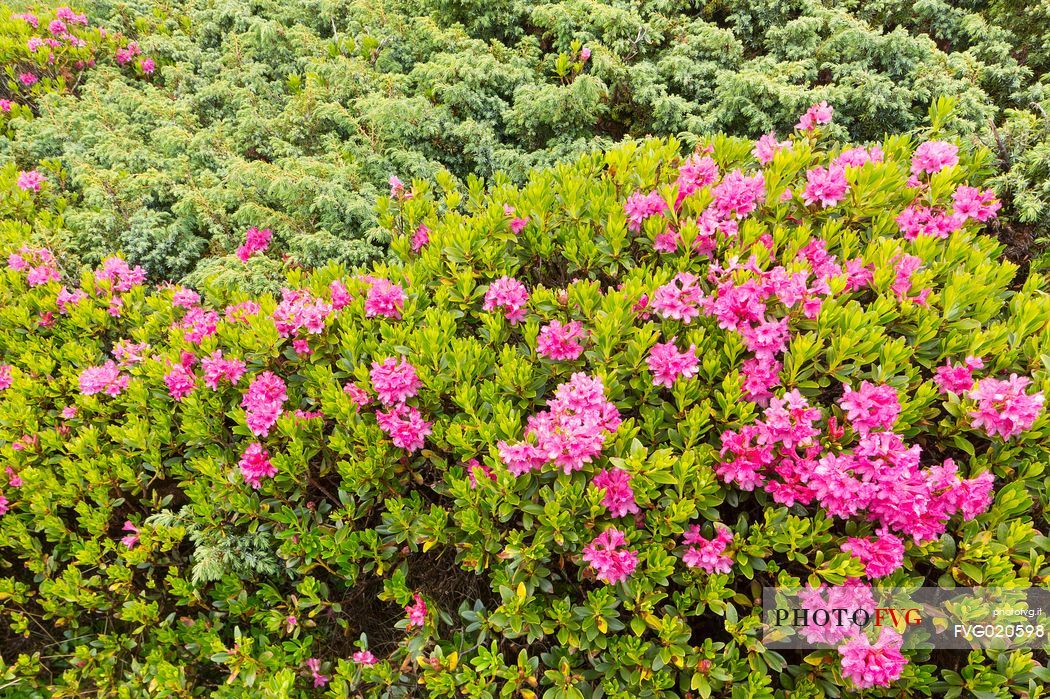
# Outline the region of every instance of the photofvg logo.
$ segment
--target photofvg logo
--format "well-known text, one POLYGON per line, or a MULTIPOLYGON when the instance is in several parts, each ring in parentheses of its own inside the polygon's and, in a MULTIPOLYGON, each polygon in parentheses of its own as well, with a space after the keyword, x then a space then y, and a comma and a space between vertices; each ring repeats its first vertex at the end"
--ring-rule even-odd
POLYGON ((927 587, 900 588, 871 586, 856 580, 845 584, 795 588, 781 587, 763 587, 763 644, 772 648, 819 649, 839 646, 862 633, 871 639, 880 637, 884 629, 891 629, 903 638, 903 648, 975 649, 1050 648, 1050 588, 1009 589, 995 588, 961 588, 947 589, 927 587))

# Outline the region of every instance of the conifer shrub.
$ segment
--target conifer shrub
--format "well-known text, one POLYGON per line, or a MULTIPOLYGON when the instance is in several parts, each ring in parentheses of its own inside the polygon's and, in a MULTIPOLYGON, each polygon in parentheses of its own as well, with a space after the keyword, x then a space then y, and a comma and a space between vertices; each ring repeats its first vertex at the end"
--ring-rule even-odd
POLYGON ((992 155, 939 136, 919 143, 904 135, 850 147, 830 139, 833 109, 820 103, 805 113, 789 138, 706 138, 690 149, 673 139, 633 141, 531 174, 521 187, 507 179, 392 178, 375 218, 391 238, 392 259, 353 271, 334 265, 308 272, 283 259, 286 243, 262 222, 244 232, 233 254, 239 265, 285 265, 279 294, 145 284, 145 271, 116 256, 78 278, 47 250, 35 222, 58 214, 51 181, 23 188, 13 167, 0 173, 8 219, 0 227, 8 264, 0 276, 0 681, 23 694, 448 697, 846 696, 867 685, 873 696, 1036 696, 1047 679, 1046 658, 1027 651, 886 654, 872 673, 869 637, 857 636, 837 650, 781 653, 763 646, 757 589, 764 585, 911 584, 1025 587, 1045 582, 1048 424, 1042 399, 1050 385, 1050 299, 1038 274, 1019 280, 996 239, 982 233, 1000 207, 986 184, 992 155))

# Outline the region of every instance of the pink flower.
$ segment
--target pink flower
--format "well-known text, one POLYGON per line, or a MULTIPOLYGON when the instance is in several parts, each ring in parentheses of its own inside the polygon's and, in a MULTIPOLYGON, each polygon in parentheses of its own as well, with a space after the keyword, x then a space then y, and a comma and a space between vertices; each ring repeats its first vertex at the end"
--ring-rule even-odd
POLYGON ((912 283, 911 276, 923 266, 921 258, 909 254, 905 254, 894 259, 895 271, 895 278, 890 287, 901 301, 908 300, 920 305, 926 305, 928 297, 933 290, 929 288, 922 289, 917 296, 908 296, 912 283))
POLYGON ((0 494, 0 515, 5 515, 9 510, 9 502, 4 495, 0 494))
POLYGON ((596 571, 599 579, 607 583, 614 584, 627 578, 635 570, 638 560, 637 551, 623 548, 626 544, 626 538, 622 531, 615 528, 609 528, 593 540, 583 551, 583 560, 589 563, 591 568, 596 571))
POLYGON ((913 203, 903 210, 895 219, 899 229, 906 240, 915 240, 921 235, 942 239, 948 238, 954 232, 960 229, 967 217, 959 213, 949 214, 945 211, 924 207, 913 203))
POLYGON ((971 218, 980 222, 985 222, 996 216, 997 212, 1001 207, 1001 203, 995 197, 995 193, 991 190, 981 190, 961 184, 953 194, 954 213, 965 218, 971 218))
POLYGON ((155 69, 155 62, 150 58, 143 58, 140 62, 140 67, 143 72, 148 75, 153 73, 155 69))
POLYGON ((833 108, 824 101, 819 103, 812 105, 801 117, 795 128, 801 131, 811 131, 818 125, 827 124, 831 122, 833 115, 833 108))
POLYGON ((205 385, 212 390, 218 390, 218 383, 225 378, 232 386, 236 384, 246 371, 246 366, 244 362, 238 359, 224 359, 222 349, 217 349, 208 357, 203 359, 201 363, 205 385))
POLYGON ((260 489, 262 478, 271 478, 277 473, 277 469, 272 465, 268 451, 259 444, 252 442, 244 451, 238 464, 244 480, 254 489, 260 489))
POLYGON ((175 401, 180 401, 194 390, 195 386, 195 377, 181 365, 175 365, 171 369, 164 377, 164 381, 168 388, 169 394, 175 401))
POLYGON ((201 298, 199 294, 193 290, 179 286, 174 292, 172 296, 172 305, 187 309, 192 309, 200 304, 201 298))
POLYGON ((883 153, 880 146, 876 145, 871 147, 870 151, 862 147, 851 148, 844 151, 834 159, 833 164, 842 167, 860 167, 870 162, 875 164, 883 161, 883 153))
POLYGON ((971 389, 974 384, 973 371, 984 367, 983 360, 969 355, 962 364, 955 366, 949 361, 945 365, 937 367, 934 379, 941 393, 952 393, 961 394, 971 389))
POLYGON ((628 218, 628 228, 632 231, 636 232, 640 231, 642 224, 647 218, 661 214, 668 209, 667 204, 659 192, 655 191, 645 195, 637 191, 629 197, 624 205, 624 210, 628 218))
POLYGON ((925 173, 935 173, 946 167, 955 166, 959 161, 957 154, 959 149, 956 145, 942 141, 928 141, 919 145, 912 158, 911 165, 911 171, 915 176, 925 173))
POLYGON ((405 188, 400 179, 397 176, 393 175, 387 180, 390 187, 390 197, 396 199, 402 198, 405 194, 405 188))
POLYGON ((717 180, 719 173, 717 164, 710 156, 694 153, 680 165, 678 176, 675 183, 678 191, 675 204, 675 210, 679 208, 683 200, 695 192, 713 183, 717 180))
POLYGON ((699 365, 698 359, 695 352, 696 348, 695 344, 691 345, 687 351, 679 353, 673 337, 670 342, 656 344, 652 349, 647 359, 647 363, 653 375, 653 385, 671 387, 678 377, 690 378, 698 373, 699 365))
POLYGON ((216 312, 207 310, 200 307, 196 307, 191 309, 176 326, 184 330, 183 336, 186 341, 192 344, 198 344, 205 338, 215 334, 220 318, 216 312))
POLYGON ((343 283, 338 279, 331 281, 329 287, 331 298, 331 303, 334 310, 338 311, 350 304, 353 299, 353 297, 347 290, 343 283))
POLYGON ((113 292, 127 292, 136 286, 141 285, 145 282, 145 272, 141 266, 131 268, 126 261, 118 257, 110 257, 103 261, 102 265, 95 270, 95 281, 100 284, 109 281, 113 292))
POLYGON ((326 321, 332 313, 334 307, 321 298, 315 297, 307 290, 294 290, 282 288, 282 300, 275 310, 272 316, 279 334, 283 337, 293 337, 303 330, 310 334, 321 334, 324 330, 326 321))
POLYGON ((771 131, 758 139, 752 151, 753 156, 762 164, 766 165, 772 162, 776 153, 783 149, 791 149, 793 143, 789 140, 783 141, 778 141, 775 132, 771 131))
POLYGON ((422 628, 425 624, 428 609, 424 600, 420 594, 414 592, 414 604, 404 606, 407 614, 408 624, 406 628, 411 629, 415 627, 422 628))
POLYGON ((18 77, 19 80, 24 86, 29 87, 33 85, 39 81, 39 79, 34 73, 30 72, 22 72, 18 77))
POLYGON ((687 324, 700 315, 700 306, 704 298, 704 291, 697 283, 699 278, 689 273, 681 272, 673 280, 657 289, 653 294, 652 303, 653 309, 664 318, 679 320, 687 324))
POLYGON ((370 402, 370 395, 363 389, 352 383, 347 385, 344 387, 344 391, 351 399, 355 405, 357 410, 366 405, 370 402))
POLYGON ((17 186, 24 191, 40 191, 42 184, 48 181, 46 177, 37 171, 32 170, 28 171, 20 171, 17 180, 17 186))
POLYGON ((267 371, 255 376, 242 400, 241 406, 246 409, 246 422, 251 432, 258 436, 267 436, 270 430, 283 412, 283 404, 287 399, 286 387, 283 381, 271 372, 267 371))
POLYGON ((830 168, 816 167, 807 172, 807 185, 803 193, 803 200, 806 205, 812 205, 819 202, 822 208, 827 208, 835 205, 841 201, 848 189, 848 183, 845 177, 844 167, 832 164, 830 168))
POLYGON ((780 384, 779 374, 783 365, 777 360, 770 357, 754 357, 746 360, 742 364, 740 370, 745 379, 743 389, 748 400, 763 405, 772 395, 771 389, 780 384))
POLYGON ((372 362, 371 379, 372 385, 379 397, 381 403, 385 406, 390 406, 404 403, 407 399, 416 395, 421 385, 416 369, 402 356, 400 361, 393 358, 387 358, 381 362, 372 362))
POLYGON ((591 51, 588 47, 583 47, 580 51, 580 62, 587 62, 591 56, 591 51))
POLYGON ((262 252, 267 249, 272 237, 272 231, 268 229, 259 229, 253 226, 247 229, 245 243, 237 248, 236 255, 242 262, 246 262, 254 254, 258 252, 262 252))
POLYGON ((285 622, 286 632, 290 634, 298 624, 298 619, 294 615, 290 615, 286 617, 285 622))
POLYGON ((376 417, 379 427, 390 437, 393 445, 412 453, 423 447, 425 437, 431 434, 432 423, 423 420, 419 410, 413 406, 409 406, 402 404, 395 404, 387 412, 377 411, 376 417))
POLYGON ((6 99, 0 99, 0 111, 5 112, 10 112, 14 103, 10 100, 6 99))
POLYGON ((505 318, 515 325, 526 317, 526 307, 529 297, 528 291, 522 283, 511 277, 503 276, 490 284, 486 293, 483 306, 484 311, 503 310, 505 318))
POLYGON ((12 371, 13 367, 10 365, 0 365, 0 391, 8 390, 13 383, 12 371))
POLYGON ((625 470, 618 468, 601 470, 592 481, 593 486, 604 491, 603 504, 609 511, 610 515, 614 517, 622 517, 630 513, 639 513, 639 508, 635 501, 633 491, 630 485, 630 474, 625 470))
POLYGON ((369 288, 365 303, 366 318, 381 316, 389 318, 400 319, 402 310, 407 297, 401 286, 392 283, 385 279, 373 279, 369 288))
POLYGON ((79 378, 79 385, 82 395, 92 395, 103 392, 111 396, 120 395, 129 383, 130 377, 121 374, 115 362, 109 361, 100 366, 90 367, 82 371, 79 378))
POLYGON ((56 18, 49 23, 48 28, 49 32, 54 35, 59 35, 67 32, 67 28, 64 22, 60 19, 56 18))
POLYGON ((1027 431, 1040 415, 1044 401, 1042 392, 1028 394, 1024 391, 1031 382, 1029 378, 1011 374, 1009 379, 1003 380, 992 378, 984 378, 966 395, 976 402, 975 410, 970 412, 971 426, 976 429, 982 429, 990 436, 999 435, 1005 440, 1027 431))
POLYGON ((567 473, 579 470, 601 452, 606 437, 617 429, 620 423, 619 413, 615 406, 605 399, 604 386, 600 378, 593 378, 581 373, 574 373, 568 382, 558 386, 554 399, 548 402, 548 409, 529 418, 526 439, 533 440, 513 445, 503 441, 498 443, 500 457, 511 473, 518 475, 538 469, 547 463, 553 463, 567 473))
POLYGON ((654 251, 668 253, 672 253, 677 250, 679 242, 679 236, 676 230, 670 229, 656 235, 653 242, 653 247, 654 251))
POLYGON ((44 45, 44 41, 39 37, 30 37, 27 41, 27 49, 31 52, 35 53, 38 49, 44 45))
POLYGON ((900 678, 904 667, 908 661, 900 652, 903 641, 902 636, 889 626, 882 628, 879 638, 875 644, 871 644, 864 632, 859 632, 838 648, 841 658, 842 677, 850 679, 855 688, 865 689, 877 686, 885 687, 900 678))
POLYGON ((765 194, 765 180, 762 172, 756 173, 752 176, 748 176, 739 170, 734 170, 723 178, 722 182, 712 189, 713 199, 710 205, 712 212, 720 219, 728 219, 732 217, 739 219, 745 218, 757 208, 758 201, 765 194))
POLYGON ((411 247, 412 251, 418 253, 422 248, 428 244, 430 239, 429 236, 430 230, 426 225, 421 223, 416 230, 411 241, 411 247))
POLYGON ((24 21, 31 25, 32 27, 37 28, 39 27, 39 21, 36 15, 29 13, 22 13, 20 14, 12 14, 11 17, 13 19, 19 19, 24 21))
POLYGON ((556 319, 541 329, 537 341, 538 353, 543 356, 555 361, 576 360, 583 352, 583 348, 579 343, 579 339, 585 335, 581 322, 575 321, 563 324, 556 319))
POLYGON ((368 666, 375 665, 378 661, 376 657, 368 650, 362 650, 353 653, 352 658, 353 661, 358 664, 368 666))
POLYGON ((135 547, 139 541, 140 530, 128 519, 123 525, 122 530, 130 533, 121 538, 121 543, 129 550, 135 547))
POLYGON ((246 301, 240 303, 227 306, 225 310, 224 317, 227 322, 234 323, 238 322, 243 323, 247 323, 249 318, 255 316, 260 312, 260 308, 258 304, 252 301, 246 301))
POLYGON ((76 418, 77 414, 77 410, 76 406, 66 406, 61 412, 61 418, 68 420, 76 418))
POLYGON ((856 392, 849 385, 844 385, 845 392, 838 404, 846 411, 848 420, 858 432, 869 432, 881 429, 891 430, 901 410, 896 389, 888 385, 874 385, 865 380, 856 392))
POLYGON ((842 550, 850 553, 861 561, 865 566, 866 575, 871 578, 880 578, 891 574, 903 565, 905 549, 901 539, 883 530, 875 538, 864 538, 850 537, 846 543, 841 545, 842 550))
POLYGON ((684 542, 688 547, 683 559, 688 568, 700 568, 710 574, 721 573, 725 574, 731 572, 733 560, 723 553, 734 538, 733 532, 723 525, 716 525, 716 535, 714 539, 709 540, 701 535, 699 525, 694 525, 685 533, 684 542))
POLYGON ((310 658, 305 662, 312 675, 313 683, 314 688, 325 686, 329 681, 328 677, 320 673, 320 661, 316 658, 310 658))

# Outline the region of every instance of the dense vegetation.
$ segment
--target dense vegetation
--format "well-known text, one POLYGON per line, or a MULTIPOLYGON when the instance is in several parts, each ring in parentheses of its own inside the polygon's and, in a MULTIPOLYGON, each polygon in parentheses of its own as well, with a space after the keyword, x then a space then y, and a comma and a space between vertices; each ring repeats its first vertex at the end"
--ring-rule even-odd
POLYGON ((866 2, 329 1, 134 2, 2 13, 0 211, 0 611, 0 692, 16 696, 713 697, 934 696, 1041 697, 1049 680, 1045 649, 962 653, 873 651, 868 638, 819 652, 775 651, 762 645, 758 589, 767 584, 1047 585, 1050 303, 1038 253, 1050 183, 1045 87, 1047 12, 1018 3, 866 2))

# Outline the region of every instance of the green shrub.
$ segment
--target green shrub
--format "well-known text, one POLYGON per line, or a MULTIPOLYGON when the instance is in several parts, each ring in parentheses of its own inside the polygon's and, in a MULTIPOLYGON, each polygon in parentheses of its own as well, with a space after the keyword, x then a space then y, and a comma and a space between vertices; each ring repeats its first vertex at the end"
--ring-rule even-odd
MULTIPOLYGON (((970 196, 990 173, 991 153, 890 137, 875 150, 845 152, 820 134, 824 126, 795 135, 763 168, 747 140, 716 136, 686 160, 676 140, 635 141, 533 173, 519 189, 504 176, 460 186, 447 174, 398 186, 379 200, 376 220, 391 237, 392 259, 355 275, 335 265, 308 274, 289 265, 281 300, 215 285, 201 306, 187 289, 144 287, 139 272, 114 259, 78 280, 84 299, 68 298, 79 285, 32 246, 30 220, 4 222, 0 234, 13 258, 0 277, 0 364, 10 367, 0 399, 0 455, 11 470, 0 477, 8 510, 0 519, 0 680, 25 696, 78 694, 260 696, 670 697, 835 696, 852 692, 834 651, 783 654, 763 647, 756 591, 762 584, 836 583, 868 572, 841 544, 877 531, 863 515, 835 516, 816 503, 783 505, 773 498, 775 476, 749 491, 727 467, 733 435, 766 424, 784 396, 819 410, 812 441, 819 453, 849 455, 872 421, 921 453, 921 473, 951 458, 975 490, 974 510, 937 520, 930 537, 902 537, 902 565, 883 582, 1026 587, 1046 581, 1048 420, 1036 397, 1050 389, 1050 300, 1038 274, 1013 287, 1015 269, 975 219, 950 219, 954 194, 970 196), (1004 420, 968 390, 939 391, 937 368, 981 356, 980 387, 1012 374, 1033 379, 1004 438, 976 422, 971 413, 1004 420), (538 457, 568 466, 522 464, 533 437, 565 384, 586 420, 573 428, 571 409, 556 416, 575 441, 538 457), (614 527, 623 532, 638 564, 621 583, 588 563, 587 547, 614 527), (683 536, 693 524, 704 538, 732 535, 715 573, 688 566, 683 536), (616 516, 594 479, 614 468, 626 471, 638 513, 616 516), (656 344, 670 342, 696 365, 660 386, 656 344), (930 207, 954 232, 909 238, 917 207, 930 207), (885 415, 852 408, 842 386, 863 394, 877 385, 885 415), (401 356, 419 377, 377 377, 373 364, 401 356), (797 271, 805 285, 798 295, 756 291, 797 271), (569 325, 560 350, 573 359, 549 360, 554 321, 569 325), (834 158, 877 161, 824 176, 834 158), (667 297, 676 287, 689 287, 675 320, 667 297), (587 377, 602 379, 601 395, 584 400, 587 377), (746 317, 750 312, 787 330, 787 337, 746 317), (63 279, 29 286, 32 269, 40 276, 63 279), (759 379, 777 361, 771 387, 759 379), (701 183, 713 162, 719 179, 701 183), (995 478, 988 502, 978 492, 995 478)), ((1022 651, 941 655, 914 651, 900 678, 877 696, 1038 696, 1047 679, 1045 657, 1022 651)), ((3 173, 6 209, 44 220, 58 206, 48 185, 32 195, 14 188, 11 168, 3 173)), ((246 249, 247 267, 274 265, 286 241, 276 232, 268 250, 246 249)))

